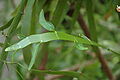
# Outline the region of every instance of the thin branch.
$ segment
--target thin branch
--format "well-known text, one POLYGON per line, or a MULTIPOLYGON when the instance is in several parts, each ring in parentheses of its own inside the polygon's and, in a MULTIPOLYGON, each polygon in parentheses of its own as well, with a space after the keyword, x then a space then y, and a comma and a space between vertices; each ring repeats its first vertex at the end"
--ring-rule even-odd
MULTIPOLYGON (((97 51, 96 55, 100 62, 102 66, 103 71, 105 72, 109 79, 110 80, 115 80, 115 78, 112 73, 112 72, 107 63, 107 62, 102 54, 99 49, 100 48, 96 48, 97 50, 97 51)), ((81 26, 81 27, 83 30, 85 34, 89 39, 90 37, 90 35, 89 30, 81 14, 79 14, 78 21, 81 26)))
POLYGON ((78 21, 80 25, 80 26, 84 32, 84 33, 90 40, 90 33, 88 28, 80 12, 78 16, 78 21))

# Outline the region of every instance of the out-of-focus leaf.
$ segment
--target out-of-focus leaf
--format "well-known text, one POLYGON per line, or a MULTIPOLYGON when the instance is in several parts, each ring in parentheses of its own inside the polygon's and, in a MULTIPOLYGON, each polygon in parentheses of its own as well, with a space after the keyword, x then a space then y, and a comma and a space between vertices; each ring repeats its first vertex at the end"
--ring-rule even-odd
MULTIPOLYGON (((22 24, 21 34, 25 35, 29 35, 37 33, 36 32, 36 28, 38 27, 36 27, 38 23, 38 20, 39 12, 41 8, 46 0, 28 0, 28 2, 26 6, 25 13, 23 17, 22 24)), ((25 62, 28 64, 30 63, 30 60, 32 55, 29 53, 31 53, 30 48, 31 50, 31 45, 23 49, 23 54, 25 62)))
POLYGON ((77 19, 79 14, 82 1, 83 0, 77 0, 76 2, 75 9, 74 14, 73 12, 71 23, 71 27, 73 27, 77 19))
POLYGON ((118 63, 120 61, 119 58, 120 57, 114 57, 112 61, 114 64, 118 63))
POLYGON ((120 3, 120 1, 118 0, 113 0, 113 2, 115 5, 119 5, 120 3))
POLYGON ((50 10, 49 8, 50 12, 50 20, 52 20, 52 19, 54 15, 53 15, 57 5, 59 0, 52 0, 50 6, 50 10))
POLYGON ((12 16, 16 16, 17 14, 17 12, 20 6, 20 3, 16 8, 11 14, 12 16))
POLYGON ((36 58, 39 48, 40 43, 36 43, 38 44, 33 44, 32 48, 33 46, 32 52, 32 56, 28 69, 29 71, 31 69, 35 62, 36 58))
POLYGON ((1 31, 9 27, 11 24, 14 18, 13 16, 13 18, 9 20, 6 24, 0 27, 0 31, 1 31))
POLYGON ((3 47, 3 43, 0 43, 0 47, 3 47))
POLYGON ((54 15, 52 21, 52 22, 55 26, 59 26, 60 24, 64 19, 68 10, 69 10, 68 0, 59 0, 55 10, 53 14, 54 15))
POLYGON ((42 9, 44 4, 45 4, 46 0, 36 0, 34 4, 32 9, 33 9, 32 13, 31 26, 31 30, 30 34, 35 34, 36 32, 37 31, 41 31, 37 29, 39 25, 39 14, 41 10, 42 9))
POLYGON ((22 34, 21 29, 21 27, 18 27, 16 31, 18 39, 20 39, 20 40, 26 37, 26 36, 22 34))
MULTIPOLYGON (((20 13, 23 13, 25 5, 26 5, 27 1, 28 0, 22 0, 19 8, 17 12, 17 14, 13 20, 10 26, 10 30, 9 28, 7 35, 8 35, 8 38, 7 36, 4 44, 4 48, 3 48, 1 56, 0 55, 1 60, 5 60, 8 54, 9 53, 5 52, 5 48, 10 44, 7 44, 11 42, 9 41, 13 38, 11 37, 14 36, 14 33, 16 30, 20 20, 21 20, 22 14, 20 13)), ((3 64, 0 64, 0 71, 1 71, 3 64)))
POLYGON ((17 34, 17 36, 20 40, 21 39, 25 38, 25 35, 21 34, 17 34))
POLYGON ((42 9, 39 16, 39 22, 43 27, 49 31, 55 31, 55 28, 53 24, 49 22, 46 21, 44 15, 44 11, 42 9))
POLYGON ((56 71, 44 70, 39 70, 31 69, 32 72, 36 74, 47 73, 45 74, 50 74, 63 75, 68 76, 75 77, 79 78, 79 76, 83 76, 82 73, 78 72, 70 71, 56 71))
MULTIPOLYGON (((36 0, 28 0, 25 11, 23 16, 22 23, 22 29, 21 27, 22 34, 27 35, 31 34, 30 33, 30 28, 31 30, 30 26, 31 28, 31 22, 32 12, 32 8, 35 1, 36 0)), ((32 27, 33 27, 33 26, 32 25, 32 27)))
POLYGON ((120 55, 120 54, 110 49, 105 46, 99 44, 90 40, 89 40, 75 36, 71 35, 61 32, 58 32, 54 31, 56 32, 51 32, 40 34, 33 35, 29 36, 17 43, 5 49, 5 51, 12 51, 16 50, 21 49, 29 45, 34 43, 41 42, 41 43, 55 40, 62 40, 73 41, 73 42, 77 41, 79 43, 83 44, 92 45, 104 48, 111 52, 116 53, 114 54, 120 55))

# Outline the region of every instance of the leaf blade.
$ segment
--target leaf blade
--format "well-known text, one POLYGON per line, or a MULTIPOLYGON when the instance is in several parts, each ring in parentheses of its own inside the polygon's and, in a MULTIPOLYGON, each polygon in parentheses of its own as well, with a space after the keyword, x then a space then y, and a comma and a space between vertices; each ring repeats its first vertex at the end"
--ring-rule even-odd
POLYGON ((13 18, 9 20, 6 24, 0 27, 0 31, 1 31, 9 27, 10 27, 11 24, 14 18, 13 16, 13 18))
POLYGON ((39 22, 42 26, 43 27, 49 31, 55 31, 54 25, 51 23, 46 21, 44 15, 44 11, 42 9, 39 16, 39 22))
POLYGON ((32 66, 34 65, 37 54, 39 49, 40 43, 35 44, 33 46, 32 53, 32 57, 29 65, 28 70, 31 70, 32 66))
POLYGON ((17 43, 5 49, 5 51, 12 51, 16 50, 21 49, 29 45, 34 43, 41 42, 42 43, 51 41, 56 40, 64 40, 74 42, 77 40, 77 42, 83 44, 92 45, 104 48, 111 52, 116 53, 114 54, 120 55, 120 54, 108 48, 107 47, 97 43, 90 40, 89 40, 79 37, 67 34, 68 33, 60 32, 48 32, 46 33, 33 35, 29 36, 17 43))
POLYGON ((81 72, 69 71, 56 71, 44 70, 40 70, 32 69, 31 71, 38 74, 41 73, 51 74, 64 75, 66 76, 77 77, 77 78, 81 75, 83 74, 81 72))

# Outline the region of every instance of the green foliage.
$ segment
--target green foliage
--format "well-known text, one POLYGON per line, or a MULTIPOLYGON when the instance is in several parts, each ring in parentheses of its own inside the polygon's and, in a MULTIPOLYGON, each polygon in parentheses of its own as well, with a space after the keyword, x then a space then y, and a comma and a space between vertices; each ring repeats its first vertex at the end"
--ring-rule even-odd
POLYGON ((2 31, 10 26, 14 18, 13 18, 4 25, 0 27, 0 31, 2 31))
POLYGON ((32 56, 28 69, 29 71, 31 69, 35 62, 36 57, 38 52, 40 43, 36 44, 34 44, 31 52, 32 52, 32 56))
POLYGON ((39 22, 43 27, 49 31, 55 31, 55 27, 54 26, 51 22, 47 22, 44 17, 44 11, 42 9, 39 16, 39 22))
POLYGON ((83 44, 77 43, 76 43, 75 47, 79 49, 80 50, 87 50, 88 48, 83 46, 83 44))
MULTIPOLYGON (((31 44, 39 42, 41 43, 50 41, 55 40, 64 40, 76 42, 77 41, 79 43, 91 45, 97 46, 105 48, 110 51, 116 54, 116 55, 120 55, 120 54, 108 48, 107 48, 104 46, 94 42, 86 39, 73 36, 62 32, 58 32, 54 31, 56 32, 50 32, 41 34, 33 35, 29 36, 22 40, 20 42, 13 45, 5 49, 5 51, 12 51, 16 50, 21 49, 31 44)), ((82 46, 81 50, 83 48, 82 46)))
POLYGON ((29 35, 31 27, 31 20, 32 16, 31 18, 32 14, 32 8, 34 4, 35 0, 28 0, 27 5, 26 3, 26 7, 23 17, 22 22, 22 26, 21 30, 22 34, 27 35, 29 35), (26 30, 27 28, 27 32, 26 30))
MULTIPOLYGON (((9 53, 5 52, 5 48, 8 46, 12 36, 14 36, 14 34, 13 34, 17 27, 17 25, 18 25, 23 13, 24 9, 25 6, 27 1, 25 0, 23 0, 23 2, 22 0, 18 11, 17 12, 16 16, 15 17, 10 26, 10 28, 7 34, 8 36, 5 41, 4 45, 1 56, 0 55, 0 60, 5 60, 7 58, 7 54, 9 53)), ((2 68, 3 63, 2 65, 1 63, 0 68, 2 68)))
POLYGON ((51 74, 55 74, 60 75, 58 74, 62 75, 74 77, 78 77, 76 78, 81 77, 79 76, 83 74, 79 72, 69 71, 51 71, 43 70, 45 71, 40 70, 36 70, 32 69, 31 71, 36 74, 39 75, 39 73, 44 73, 51 74))
POLYGON ((0 67, 0 80, 32 80, 36 79, 45 80, 106 80, 110 79, 111 80, 115 80, 114 77, 119 80, 120 72, 120 52, 119 48, 120 38, 120 33, 119 35, 120 30, 119 25, 120 25, 119 20, 120 13, 115 11, 117 5, 119 5, 120 0, 21 0, 21 2, 13 2, 16 0, 0 0, 0 25, 2 25, 0 28, 0 51, 0 67), (1 8, 1 4, 4 3, 5 7, 1 8), (10 75, 6 75, 7 72, 10 75), (60 77, 56 77, 57 74, 60 77))

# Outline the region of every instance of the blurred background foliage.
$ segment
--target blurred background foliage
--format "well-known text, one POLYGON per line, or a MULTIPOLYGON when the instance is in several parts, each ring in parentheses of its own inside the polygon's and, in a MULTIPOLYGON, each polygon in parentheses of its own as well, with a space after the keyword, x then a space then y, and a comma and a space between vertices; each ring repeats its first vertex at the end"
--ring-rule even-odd
MULTIPOLYGON (((56 28, 56 31, 60 31, 68 33, 74 35, 79 36, 79 34, 85 34, 89 39, 91 33, 97 34, 98 42, 109 47, 110 48, 118 52, 120 52, 120 26, 119 15, 120 13, 116 11, 117 5, 120 5, 120 1, 118 0, 0 0, 0 23, 1 27, 13 18, 16 17, 18 11, 20 7, 20 3, 21 1, 25 1, 23 12, 21 10, 21 18, 18 22, 15 29, 11 32, 10 31, 10 25, 5 29, 0 31, 0 54, 4 53, 3 48, 4 45, 6 40, 10 33, 9 44, 9 45, 13 44, 17 42, 30 35, 35 34, 43 33, 48 31, 43 28, 39 23, 39 14, 42 8, 44 10, 45 14, 45 18, 49 21, 53 23, 56 28), (88 19, 88 17, 92 10, 93 10, 92 15, 94 18, 96 29, 96 31, 91 32, 90 29, 91 28, 89 24, 93 19, 88 19)), ((74 43, 67 42, 65 41, 58 40, 56 41, 49 42, 41 44, 40 44, 37 56, 35 59, 36 60, 34 64, 33 69, 46 70, 56 70, 54 71, 62 70, 75 71, 83 73, 81 74, 83 75, 79 77, 79 80, 116 80, 120 80, 120 63, 119 61, 120 57, 113 54, 104 49, 98 49, 102 52, 100 53, 107 62, 108 63, 105 63, 105 64, 101 62, 98 54, 98 58, 96 55, 96 51, 93 50, 91 46, 86 46, 90 49, 86 50, 80 50, 76 48, 74 43), (109 67, 110 72, 108 72, 104 70, 102 65, 104 65, 107 64, 107 67, 109 67), (114 75, 115 78, 113 78, 114 75), (108 74, 110 73, 111 75, 108 74), (111 76, 112 78, 110 79, 111 76)), ((23 49, 22 50, 9 52, 5 60, 8 62, 0 67, 0 80, 78 80, 77 78, 76 78, 65 76, 46 75, 42 74, 37 75, 33 73, 28 71, 22 67, 18 65, 10 63, 7 63, 12 61, 27 66, 29 65, 32 55, 32 51, 34 46, 30 45, 23 49)), ((4 64, 1 60, 0 64, 4 64)), ((7 46, 4 47, 8 47, 8 44, 7 46)))

